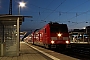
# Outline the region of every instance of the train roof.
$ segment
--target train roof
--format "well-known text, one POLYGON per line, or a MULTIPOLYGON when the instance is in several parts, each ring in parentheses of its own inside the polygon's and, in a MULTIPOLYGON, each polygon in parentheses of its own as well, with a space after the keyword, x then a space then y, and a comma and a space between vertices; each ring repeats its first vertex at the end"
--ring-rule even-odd
POLYGON ((60 24, 57 22, 51 22, 47 24, 52 25, 54 24, 57 25, 68 25, 66 24, 60 24))
POLYGON ((51 26, 56 26, 63 27, 67 27, 67 24, 63 24, 55 23, 48 23, 50 27, 51 26))

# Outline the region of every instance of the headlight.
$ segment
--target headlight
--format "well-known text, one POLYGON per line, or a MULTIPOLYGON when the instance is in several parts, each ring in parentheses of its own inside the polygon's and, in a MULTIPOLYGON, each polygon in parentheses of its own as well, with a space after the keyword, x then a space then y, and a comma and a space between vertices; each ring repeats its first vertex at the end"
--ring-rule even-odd
POLYGON ((59 32, 58 36, 60 37, 61 35, 59 32))
POLYGON ((69 44, 69 41, 66 41, 67 44, 69 44))
POLYGON ((52 39, 51 43, 54 44, 55 43, 52 39))

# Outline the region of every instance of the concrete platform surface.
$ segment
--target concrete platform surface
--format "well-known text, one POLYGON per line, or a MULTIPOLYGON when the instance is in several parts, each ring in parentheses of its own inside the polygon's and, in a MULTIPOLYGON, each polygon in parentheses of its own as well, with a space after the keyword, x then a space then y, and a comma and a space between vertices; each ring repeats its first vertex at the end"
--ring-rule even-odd
POLYGON ((0 57, 0 60, 78 60, 80 59, 73 58, 59 53, 52 51, 51 51, 47 49, 42 48, 37 46, 31 45, 33 44, 28 44, 24 42, 20 42, 20 56, 12 57, 0 57))

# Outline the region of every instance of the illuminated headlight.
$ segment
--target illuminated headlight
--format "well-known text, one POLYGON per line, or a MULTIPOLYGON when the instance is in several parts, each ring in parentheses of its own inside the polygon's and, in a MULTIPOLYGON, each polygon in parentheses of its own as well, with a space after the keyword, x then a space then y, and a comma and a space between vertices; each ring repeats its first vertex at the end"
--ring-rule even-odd
POLYGON ((52 39, 51 43, 54 44, 55 43, 52 39))
POLYGON ((69 41, 66 41, 67 44, 69 44, 69 41))
POLYGON ((60 37, 61 35, 59 32, 58 36, 60 37))

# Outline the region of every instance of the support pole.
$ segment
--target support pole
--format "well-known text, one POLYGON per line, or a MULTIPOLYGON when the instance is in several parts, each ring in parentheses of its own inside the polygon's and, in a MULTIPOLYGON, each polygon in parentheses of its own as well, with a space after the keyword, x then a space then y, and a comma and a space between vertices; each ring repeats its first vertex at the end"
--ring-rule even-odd
POLYGON ((17 56, 19 56, 19 42, 20 44, 19 39, 19 16, 17 19, 17 56))

